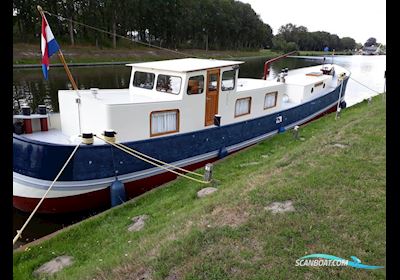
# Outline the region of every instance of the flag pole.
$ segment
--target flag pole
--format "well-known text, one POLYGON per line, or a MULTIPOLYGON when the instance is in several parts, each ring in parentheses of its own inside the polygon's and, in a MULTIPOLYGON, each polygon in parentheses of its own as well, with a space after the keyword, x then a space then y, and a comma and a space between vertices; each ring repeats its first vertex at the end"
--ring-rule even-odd
MULTIPOLYGON (((60 49, 58 51, 58 55, 63 65, 69 79, 71 83, 74 90, 78 91, 78 88, 76 83, 72 75, 66 62, 63 54, 60 47, 60 49)), ((43 9, 38 4, 37 8, 42 17, 45 17, 43 9)), ((78 94, 79 96, 79 93, 78 94)))
MULTIPOLYGON (((76 100, 76 102, 78 106, 78 115, 79 131, 80 135, 82 133, 81 130, 81 124, 80 107, 80 103, 81 103, 79 90, 75 81, 72 75, 66 62, 63 54, 61 50, 61 48, 59 48, 58 51, 58 55, 63 65, 69 79, 71 83, 73 88, 76 92, 78 96, 78 97, 76 100)), ((43 19, 44 18, 45 18, 44 12, 40 5, 37 5, 37 8, 43 19)))
POLYGON ((78 91, 78 88, 74 79, 72 75, 66 62, 63 54, 60 48, 58 51, 58 55, 60 59, 63 64, 64 68, 71 83, 74 90, 78 91))

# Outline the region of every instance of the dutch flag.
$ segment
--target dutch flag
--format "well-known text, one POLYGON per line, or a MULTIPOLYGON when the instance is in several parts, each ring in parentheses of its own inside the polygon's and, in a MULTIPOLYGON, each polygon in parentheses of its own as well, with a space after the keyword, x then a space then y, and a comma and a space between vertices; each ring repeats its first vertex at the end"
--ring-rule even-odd
POLYGON ((49 62, 50 60, 49 59, 52 55, 58 51, 60 47, 55 39, 53 34, 44 15, 42 17, 42 29, 41 40, 42 62, 42 69, 44 76, 47 81, 48 78, 49 62))

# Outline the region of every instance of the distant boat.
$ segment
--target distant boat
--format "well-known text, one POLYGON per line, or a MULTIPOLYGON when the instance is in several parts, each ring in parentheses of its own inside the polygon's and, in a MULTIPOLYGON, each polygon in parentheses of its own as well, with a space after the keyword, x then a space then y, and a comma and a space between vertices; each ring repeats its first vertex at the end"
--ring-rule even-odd
POLYGON ((386 54, 384 50, 382 50, 382 44, 381 44, 378 46, 373 45, 368 47, 364 46, 361 51, 361 54, 364 55, 377 55, 386 54))
MULTIPOLYGON (((13 154, 13 203, 16 208, 28 212, 32 211, 42 197, 76 145, 81 142, 80 129, 99 135, 110 128, 116 132, 116 141, 140 152, 174 165, 193 170, 224 156, 259 142, 278 133, 313 120, 328 112, 335 112, 338 106, 345 108, 344 96, 350 72, 338 65, 327 64, 292 70, 285 69, 274 79, 259 79, 239 78, 239 66, 244 62, 221 60, 188 58, 161 61, 127 64, 132 70, 128 89, 101 89, 79 90, 79 97, 75 90, 58 90, 60 113, 46 114, 46 108, 39 108, 39 114, 30 114, 30 108, 23 108, 21 115, 14 115, 13 154)), ((61 213, 88 210, 110 205, 110 188, 116 177, 123 183, 127 197, 132 198, 177 176, 131 156, 95 138, 92 145, 82 144, 38 210, 42 213, 61 213)), ((269 73, 265 70, 264 77, 269 73)))

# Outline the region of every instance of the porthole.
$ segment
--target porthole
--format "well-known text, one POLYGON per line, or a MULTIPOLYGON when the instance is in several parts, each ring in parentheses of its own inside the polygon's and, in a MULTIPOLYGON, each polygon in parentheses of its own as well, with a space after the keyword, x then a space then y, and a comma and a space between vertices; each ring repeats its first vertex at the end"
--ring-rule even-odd
POLYGON ((325 82, 323 85, 323 88, 325 88, 325 82))
POLYGON ((311 90, 311 93, 313 93, 314 89, 313 87, 311 90))

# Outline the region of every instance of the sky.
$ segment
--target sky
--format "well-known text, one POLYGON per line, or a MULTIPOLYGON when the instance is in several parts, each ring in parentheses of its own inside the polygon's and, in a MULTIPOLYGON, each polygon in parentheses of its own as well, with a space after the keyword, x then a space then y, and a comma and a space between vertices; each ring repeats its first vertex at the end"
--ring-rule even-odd
POLYGON ((308 32, 320 31, 324 31, 343 37, 351 37, 358 43, 364 44, 370 37, 376 38, 378 43, 382 43, 386 45, 386 0, 337 0, 331 1, 313 0, 241 0, 239 1, 250 4, 255 12, 260 16, 264 23, 269 24, 273 31, 273 34, 276 35, 280 26, 290 23, 294 24, 298 26, 302 25, 308 28, 308 32))

